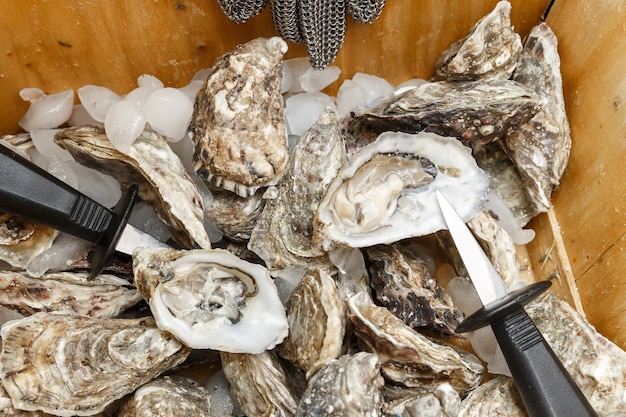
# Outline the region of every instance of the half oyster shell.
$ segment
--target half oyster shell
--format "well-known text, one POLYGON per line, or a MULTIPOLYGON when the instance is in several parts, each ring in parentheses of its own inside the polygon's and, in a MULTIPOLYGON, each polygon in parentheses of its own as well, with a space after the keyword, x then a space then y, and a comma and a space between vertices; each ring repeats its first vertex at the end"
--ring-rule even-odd
POLYGON ((274 347, 284 339, 288 331, 287 318, 274 284, 267 270, 263 266, 247 262, 223 249, 191 250, 187 251, 162 248, 138 248, 133 255, 133 269, 138 290, 148 302, 159 328, 170 332, 188 346, 201 349, 214 349, 222 351, 241 353, 259 353, 274 347))
POLYGON ((23 269, 38 255, 50 247, 58 234, 56 230, 21 218, 7 213, 0 212, 0 259, 14 267, 23 269))

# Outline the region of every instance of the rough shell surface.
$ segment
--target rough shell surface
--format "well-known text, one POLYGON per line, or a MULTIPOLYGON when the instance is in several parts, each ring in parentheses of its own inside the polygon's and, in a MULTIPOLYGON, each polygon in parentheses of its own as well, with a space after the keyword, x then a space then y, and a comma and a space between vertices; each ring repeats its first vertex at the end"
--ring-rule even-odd
POLYGON ((6 392, 1 383, 0 385, 0 416, 5 417, 55 417, 50 414, 39 411, 29 411, 21 410, 14 408, 11 399, 6 392))
POLYGON ((182 246, 188 248, 210 248, 211 244, 203 224, 204 212, 203 201, 195 185, 178 157, 170 148, 165 138, 150 130, 144 130, 126 154, 119 152, 107 138, 104 129, 93 126, 65 128, 55 135, 55 142, 69 151, 78 162, 108 174, 119 180, 122 185, 129 186, 136 183, 139 187, 139 196, 153 206, 160 218, 169 228, 173 239, 182 246))
POLYGON ((217 59, 206 82, 197 95, 189 131, 195 144, 194 159, 195 169, 199 176, 210 183, 236 193, 244 198, 251 195, 260 187, 275 184, 282 173, 288 161, 287 132, 284 117, 284 105, 281 93, 282 67, 282 58, 287 49, 286 43, 278 37, 256 39, 240 45, 217 59))
POLYGON ((219 192, 212 192, 213 199, 210 205, 205 208, 205 216, 209 219, 229 238, 236 241, 248 241, 266 202, 262 197, 264 192, 260 191, 248 197, 241 197, 236 194, 227 191, 219 192))
POLYGON ((330 264, 325 253, 319 245, 313 242, 313 222, 317 208, 328 187, 346 161, 345 148, 334 111, 328 108, 312 127, 302 135, 292 150, 289 163, 281 180, 276 186, 277 190, 276 198, 268 200, 253 230, 248 247, 259 255, 270 270, 289 268, 306 268, 316 266, 324 267, 330 264))
POLYGON ((483 384, 469 394, 462 402, 459 416, 470 417, 496 416, 499 417, 528 417, 518 392, 512 379, 504 376, 500 376, 489 381, 483 384))
POLYGON ((86 315, 96 318, 108 318, 115 317, 143 299, 134 287, 127 281, 112 275, 102 274, 90 280, 86 272, 68 272, 48 273, 39 278, 32 277, 23 271, 0 271, 0 305, 16 310, 24 314, 30 314, 41 311, 51 312, 56 311, 86 315))
POLYGON ((58 416, 85 416, 99 413, 115 400, 127 395, 156 376, 184 361, 190 351, 171 335, 158 329, 152 318, 130 319, 96 319, 85 316, 44 313, 37 313, 26 318, 5 323, 1 329, 2 349, 0 356, 0 378, 15 407, 26 410, 39 410, 58 416))
POLYGON ((138 290, 148 302, 159 328, 171 332, 185 344, 194 348, 246 353, 260 353, 267 349, 271 349, 283 340, 288 331, 287 318, 274 284, 266 268, 245 261, 225 250, 217 249, 178 250, 163 248, 138 248, 133 255, 133 269, 138 290))
POLYGON ((377 355, 372 353, 360 352, 353 355, 345 355, 327 362, 319 370, 310 380, 306 390, 300 402, 296 415, 298 417, 310 416, 361 417, 372 417, 379 416, 382 403, 381 388, 383 384, 383 379, 380 374, 380 368, 377 355))
POLYGON ((364 123, 388 130, 416 133, 425 130, 445 136, 455 137, 465 142, 477 141, 488 142, 505 136, 509 131, 526 122, 536 115, 542 107, 543 101, 533 90, 515 81, 490 78, 477 81, 459 82, 428 82, 385 99, 370 108, 360 109, 352 115, 364 123))
POLYGON ((507 1, 500 1, 492 11, 477 22, 467 35, 453 43, 438 59, 435 65, 435 79, 452 81, 467 80, 473 80, 485 77, 493 77, 508 79, 515 69, 518 57, 522 50, 522 45, 520 37, 513 29, 510 19, 511 4, 507 1))
POLYGON ((0 260, 4 261, 16 268, 24 268, 38 255, 50 247, 58 234, 56 230, 9 214, 0 212, 0 260))
POLYGON ((385 386, 383 389, 383 394, 385 401, 383 405, 383 411, 386 416, 398 416, 417 417, 421 416, 444 417, 454 417, 461 416, 459 412, 461 404, 461 399, 459 394, 450 384, 444 383, 428 390, 420 389, 410 389, 394 386, 385 386))
POLYGON ((177 375, 160 377, 138 388, 129 400, 125 403, 117 414, 117 417, 209 417, 210 413, 209 391, 190 378, 177 375))

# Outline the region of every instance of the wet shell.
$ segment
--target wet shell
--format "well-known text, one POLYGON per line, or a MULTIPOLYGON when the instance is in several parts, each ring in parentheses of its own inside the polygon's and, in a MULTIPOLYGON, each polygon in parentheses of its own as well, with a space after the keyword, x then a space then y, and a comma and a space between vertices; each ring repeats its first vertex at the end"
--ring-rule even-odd
POLYGON ((532 90, 515 81, 490 78, 478 81, 460 82, 428 82, 386 99, 370 108, 361 110, 353 114, 358 120, 382 129, 415 133, 425 130, 445 136, 455 137, 465 142, 478 141, 487 142, 503 137, 510 131, 535 116, 543 106, 543 101, 532 90))
POLYGON ((7 322, 1 327, 2 351, 0 355, 0 378, 15 407, 24 410, 39 410, 58 416, 85 416, 99 413, 115 400, 128 394, 161 373, 184 361, 189 351, 168 333, 158 330, 152 318, 132 319, 96 319, 84 316, 43 313, 38 313, 23 319, 7 322))
POLYGON ((223 249, 191 250, 179 250, 159 248, 138 248, 133 255, 133 269, 138 290, 148 302, 159 328, 170 332, 191 348, 210 349, 241 353, 259 353, 274 347, 284 339, 288 331, 287 318, 274 284, 267 270, 263 266, 247 262, 223 249))
POLYGON ((488 187, 488 179, 471 156, 470 151, 457 140, 423 132, 415 135, 385 131, 376 141, 357 152, 336 176, 319 205, 314 226, 314 238, 320 241, 323 248, 327 250, 340 245, 355 247, 364 247, 398 241, 402 239, 429 234, 446 227, 435 197, 435 190, 439 190, 445 194, 454 206, 461 209, 460 215, 466 220, 478 214, 486 199, 488 187))
POLYGON ((296 417, 312 416, 357 417, 371 417, 380 416, 382 403, 381 388, 383 384, 383 379, 380 374, 380 368, 377 355, 372 353, 360 352, 353 355, 345 355, 329 361, 311 378, 298 407, 296 417))
POLYGON ((90 316, 96 318, 109 318, 117 316, 124 311, 142 300, 141 296, 133 286, 126 280, 107 274, 102 274, 91 280, 88 279, 88 273, 72 272, 46 273, 40 278, 35 278, 22 271, 0 271, 0 305, 16 310, 24 314, 30 314, 41 311, 57 311, 90 316))
POLYGON ((0 212, 0 259, 15 267, 24 269, 35 257, 50 247, 58 234, 56 230, 9 214, 0 212))
POLYGON ((125 403, 117 414, 117 417, 209 417, 210 413, 209 391, 190 378, 177 375, 171 375, 158 378, 138 388, 130 399, 125 403))
POLYGON ((116 178, 125 186, 135 184, 139 185, 139 196, 153 206, 161 219, 169 228, 173 239, 182 246, 188 248, 198 247, 210 248, 211 244, 203 224, 204 209, 202 198, 179 158, 170 148, 165 138, 150 130, 144 130, 126 154, 119 152, 108 139, 103 129, 93 126, 65 128, 55 135, 55 142, 69 151, 76 160, 82 164, 95 168, 116 178))
POLYGON ((200 177, 209 182, 244 197, 254 194, 259 187, 275 184, 282 173, 288 161, 287 132, 284 117, 284 105, 281 93, 282 67, 283 54, 287 51, 287 44, 280 37, 255 39, 239 46, 217 59, 206 82, 197 95, 189 131, 195 144, 194 161, 196 171, 200 177))
POLYGON ((291 152, 290 160, 283 177, 277 185, 277 197, 268 200, 253 230, 248 247, 259 255, 270 270, 292 268, 324 267, 330 264, 324 251, 313 242, 313 222, 317 208, 328 187, 346 161, 345 149, 334 110, 327 109, 310 129, 303 134, 291 152))
POLYGON ((210 205, 205 210, 205 216, 209 219, 229 238, 236 241, 249 241, 253 229, 265 205, 266 200, 262 198, 263 193, 261 189, 259 192, 246 198, 237 195, 231 192, 212 192, 213 199, 210 205))
POLYGON ((468 417, 498 416, 499 417, 528 417, 518 392, 511 378, 500 376, 485 383, 469 394, 462 402, 459 416, 468 417))
POLYGON ((435 79, 452 81, 467 80, 474 80, 485 77, 493 77, 508 79, 515 69, 518 57, 522 50, 522 45, 520 37, 513 29, 510 19, 511 4, 507 1, 500 1, 492 11, 477 22, 467 35, 454 43, 439 57, 435 65, 436 71, 435 79))
POLYGON ((450 417, 465 416, 458 413, 461 405, 461 399, 459 394, 450 384, 444 383, 430 390, 416 389, 408 389, 395 386, 385 386, 383 390, 385 401, 383 405, 383 410, 386 416, 405 416, 414 417, 421 416, 444 417, 450 417))

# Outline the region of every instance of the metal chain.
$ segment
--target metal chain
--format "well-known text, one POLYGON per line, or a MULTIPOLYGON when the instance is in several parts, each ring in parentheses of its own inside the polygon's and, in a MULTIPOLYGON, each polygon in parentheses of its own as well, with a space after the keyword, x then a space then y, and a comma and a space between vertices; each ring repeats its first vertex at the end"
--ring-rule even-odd
POLYGON ((270 0, 271 13, 274 25, 279 34, 286 40, 296 43, 304 43, 300 23, 300 18, 298 12, 298 0, 270 0))
POLYGON ((249 19, 259 14, 263 10, 266 5, 268 0, 217 0, 219 5, 226 16, 232 21, 236 23, 244 23, 249 19))
POLYGON ((344 0, 300 0, 299 7, 302 28, 302 32, 307 48, 312 66, 316 69, 322 69, 333 62, 344 40, 346 23, 346 4, 344 0))
POLYGON ((386 0, 349 0, 348 7, 348 11, 353 18, 355 20, 362 23, 371 23, 379 17, 385 4, 386 0))

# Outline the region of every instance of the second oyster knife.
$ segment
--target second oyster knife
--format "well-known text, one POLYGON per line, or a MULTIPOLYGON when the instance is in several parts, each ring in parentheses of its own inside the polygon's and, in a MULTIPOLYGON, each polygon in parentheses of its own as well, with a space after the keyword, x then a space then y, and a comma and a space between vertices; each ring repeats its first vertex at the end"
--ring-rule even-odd
POLYGON ((551 281, 541 281, 510 293, 471 232, 442 193, 436 190, 437 199, 452 238, 482 303, 483 307, 468 317, 455 330, 460 333, 491 325, 510 370, 527 412, 532 417, 588 417, 597 415, 581 391, 543 337, 524 309, 525 305, 550 287, 551 281))
POLYGON ((122 197, 113 210, 99 204, 5 146, 0 145, 0 210, 87 240, 96 244, 91 262, 90 278, 96 277, 102 270, 115 250, 131 255, 134 249, 141 246, 169 246, 159 240, 127 223, 137 194, 137 187, 131 187, 122 197))

